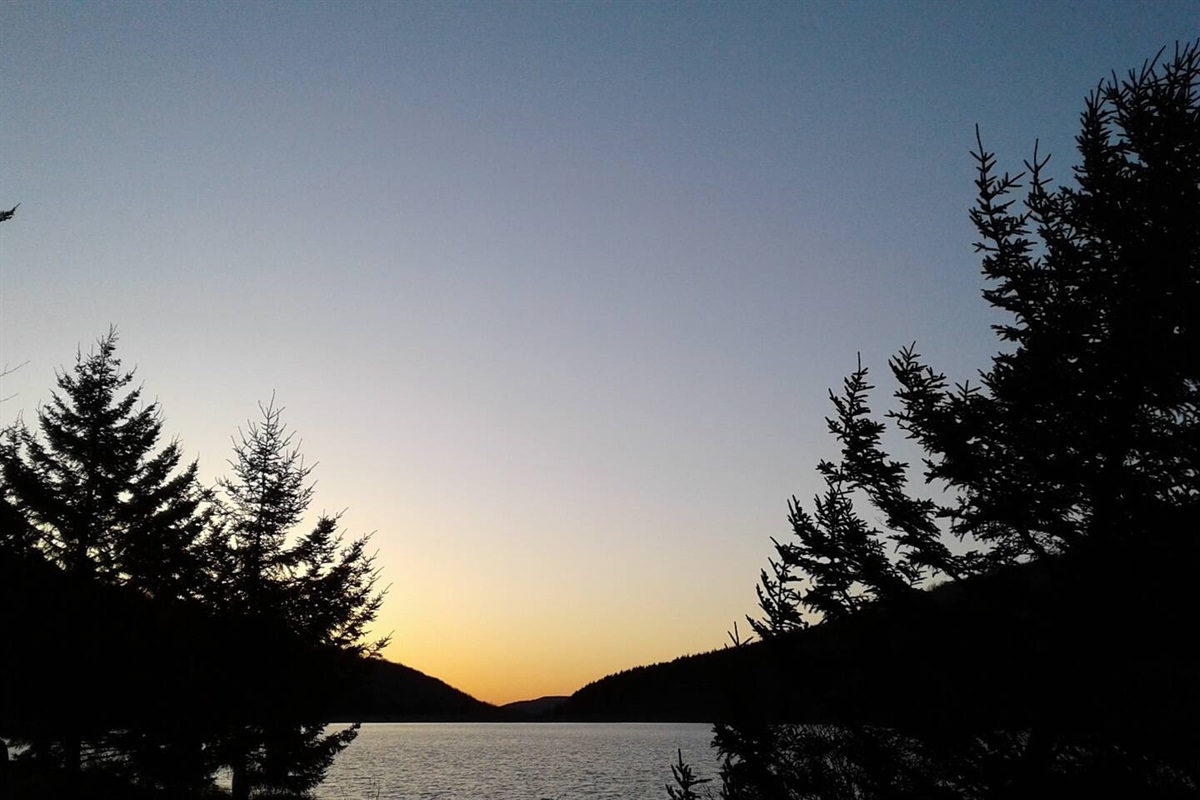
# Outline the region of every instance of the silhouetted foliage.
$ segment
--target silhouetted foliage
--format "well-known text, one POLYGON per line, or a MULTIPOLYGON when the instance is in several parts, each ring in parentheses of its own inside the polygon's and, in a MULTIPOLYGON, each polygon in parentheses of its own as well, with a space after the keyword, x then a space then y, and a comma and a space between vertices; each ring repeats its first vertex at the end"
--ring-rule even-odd
POLYGON ((996 175, 994 156, 980 146, 976 153, 979 200, 971 216, 979 233, 988 302, 1012 315, 1013 321, 995 328, 1011 348, 997 355, 979 388, 946 389, 945 380, 907 350, 892 362, 902 405, 896 420, 931 456, 927 475, 963 491, 954 515, 956 531, 993 544, 1004 557, 1027 557, 1062 551, 1099 538, 1130 542, 1177 527, 1197 504, 1196 472, 1200 457, 1200 329, 1195 311, 1200 302, 1200 130, 1200 53, 1195 43, 1178 51, 1174 58, 1105 82, 1089 97, 1077 141, 1081 162, 1075 170, 1077 187, 1051 190, 1042 158, 1026 162, 1028 189, 1020 213, 1010 198, 1026 175, 996 175))
MULTIPOLYGON (((1075 186, 1052 189, 1037 148, 1022 175, 996 174, 995 157, 979 144, 976 159, 978 200, 970 215, 979 234, 987 301, 1013 318, 995 329, 1005 345, 977 386, 952 386, 910 347, 891 360, 899 409, 887 414, 924 452, 924 478, 949 499, 944 503, 914 496, 906 486, 907 464, 891 459, 880 447, 884 425, 869 414, 867 371, 860 363, 834 402, 829 428, 841 446, 841 460, 817 465, 827 487, 808 512, 794 498, 790 505, 793 538, 780 543, 758 590, 764 618, 753 627, 768 642, 789 637, 805 621, 825 621, 821 627, 861 616, 869 606, 903 607, 930 578, 958 581, 1031 559, 1065 559, 1056 579, 1066 587, 1065 570, 1132 552, 1196 563, 1193 532, 1200 505, 1200 117, 1200 41, 1098 85, 1081 117, 1075 186), (884 529, 869 525, 856 508, 864 499, 880 517, 884 529), (957 556, 949 544, 957 538, 969 550, 957 556), (1028 182, 1021 208, 1014 206, 1024 179, 1028 182)), ((1039 690, 1003 724, 986 697, 1012 679, 977 661, 961 662, 980 682, 978 690, 958 699, 968 710, 947 728, 914 730, 913 719, 879 727, 870 711, 835 714, 836 724, 725 723, 717 726, 715 743, 724 757, 724 798, 967 797, 1110 794, 1177 797, 1200 787, 1194 756, 1180 759, 1168 739, 1130 741, 1120 730, 1087 735, 1071 730, 1055 698, 1039 690)), ((1068 652, 1028 663, 1043 681, 1071 680, 1104 663, 1076 663, 1068 652)), ((1065 593, 1053 597, 1072 627, 1086 618, 1065 593)), ((1148 562, 1130 580, 1151 582, 1168 561, 1148 562)), ((1153 659, 1166 643, 1151 641, 1138 657, 1153 659)), ((1143 613, 1175 612, 1150 600, 1143 613)), ((928 702, 945 701, 931 686, 928 702)), ((1030 630, 1028 642, 1049 643, 1030 630)))
POLYGON ((1200 658, 1187 635, 1198 607, 1191 577, 1200 554, 1200 540, 1186 547, 1161 543, 1132 552, 1110 549, 1075 553, 1001 568, 969 580, 946 582, 899 602, 873 604, 855 615, 744 645, 626 671, 585 686, 556 710, 558 719, 584 721, 690 721, 856 723, 917 731, 981 732, 1038 726, 1070 736, 1096 736, 1138 750, 1158 751, 1178 745, 1178 752, 1200 754, 1200 736, 1190 720, 1200 713, 1200 658), (1154 574, 1155 581, 1128 581, 1128 575, 1154 574), (1112 602, 1112 586, 1122 585, 1121 603, 1112 602))
MULTIPOLYGON (((0 445, 0 470, 4 525, 0 548, 16 557, 44 556, 78 579, 127 586, 169 603, 195 597, 200 569, 199 543, 205 522, 204 505, 209 495, 198 483, 195 462, 179 470, 182 450, 174 440, 158 451, 162 422, 157 404, 141 405, 140 388, 128 389, 134 374, 122 371, 115 351, 117 336, 112 329, 88 356, 78 355, 74 370, 58 374, 58 388, 48 405, 38 410, 38 429, 32 430, 20 421, 5 430, 0 445)), ((63 725, 57 751, 68 770, 78 770, 83 753, 82 731, 63 725)), ((80 702, 84 694, 105 690, 81 669, 57 690, 80 702)), ((43 750, 52 746, 46 741, 33 745, 43 750)))
MULTIPOLYGON (((681 750, 677 750, 677 763, 671 766, 672 776, 676 786, 667 786, 668 796, 673 800, 702 800, 702 796, 695 789, 712 781, 708 778, 700 778, 695 775, 691 767, 683 761, 681 750)), ((711 797, 711 793, 706 796, 711 797)))
POLYGON ((220 507, 207 544, 213 570, 213 603, 229 608, 247 608, 281 616, 289 627, 314 643, 364 655, 376 654, 386 644, 387 638, 366 644, 362 638, 382 603, 382 594, 374 590, 378 574, 366 549, 370 537, 364 536, 347 543, 338 529, 338 516, 322 514, 309 532, 296 538, 292 535, 311 502, 314 487, 307 482, 312 467, 306 467, 281 419, 282 410, 272 404, 262 407, 263 420, 251 425, 234 446, 233 477, 219 482, 227 499, 220 507))
POLYGON ((116 331, 110 331, 87 357, 79 355, 72 373, 61 372, 49 405, 39 409, 37 431, 18 421, 4 432, 0 454, 6 517, 23 521, 5 528, 8 547, 34 547, 68 572, 131 586, 163 599, 183 599, 197 595, 201 561, 198 545, 206 522, 203 508, 209 494, 198 484, 196 462, 179 469, 182 453, 175 440, 156 452, 162 425, 158 404, 142 405, 140 388, 126 390, 133 380, 133 372, 122 372, 116 353, 116 331))
POLYGON ((837 414, 826 423, 843 448, 840 464, 822 460, 817 467, 827 486, 826 494, 814 499, 814 512, 810 515, 794 497, 788 507, 795 540, 776 544, 779 566, 772 566, 776 576, 760 586, 766 622, 762 635, 786 631, 802 605, 824 618, 835 619, 851 614, 877 599, 896 599, 914 592, 918 584, 931 574, 959 574, 959 565, 942 541, 937 519, 940 509, 933 501, 912 498, 906 492, 907 464, 889 459, 879 443, 885 426, 869 417, 867 370, 860 365, 845 381, 843 395, 830 395, 837 414), (856 509, 855 494, 862 492, 890 530, 885 533, 868 524, 856 509), (780 591, 803 580, 808 584, 803 596, 793 590, 789 598, 800 601, 787 610, 780 609, 780 591))
MULTIPOLYGON (((364 633, 383 601, 375 586, 379 575, 367 550, 368 536, 345 543, 335 516, 321 515, 309 533, 293 536, 312 498, 311 467, 306 467, 281 419, 282 410, 271 403, 261 407, 262 421, 251 424, 234 444, 233 475, 219 484, 226 498, 219 510, 207 544, 213 574, 211 603, 230 613, 240 608, 286 628, 310 645, 355 655, 374 655, 386 644, 387 638, 364 644, 364 633)), ((286 719, 251 720, 234 728, 220 745, 233 771, 234 798, 247 796, 252 785, 294 792, 305 792, 319 783, 335 756, 355 738, 357 725, 328 735, 324 731, 328 718, 318 711, 286 719)), ((273 676, 261 673, 250 678, 256 682, 271 681, 273 676)))
POLYGON ((251 788, 299 793, 315 786, 357 729, 324 732, 335 713, 362 703, 368 678, 364 665, 387 641, 363 641, 382 600, 366 537, 346 542, 334 516, 322 515, 308 533, 294 534, 312 496, 305 468, 271 405, 235 447, 234 475, 220 485, 228 501, 198 484, 196 463, 183 466, 177 441, 158 448, 162 422, 157 404, 146 405, 116 356, 116 333, 111 331, 69 372, 60 373, 51 403, 39 410, 36 430, 18 421, 0 436, 0 597, 6 616, 0 703, 0 735, 15 737, 25 744, 19 766, 25 787, 48 795, 107 796, 101 784, 180 796, 208 790, 219 767, 233 768, 236 794, 245 797, 251 788))

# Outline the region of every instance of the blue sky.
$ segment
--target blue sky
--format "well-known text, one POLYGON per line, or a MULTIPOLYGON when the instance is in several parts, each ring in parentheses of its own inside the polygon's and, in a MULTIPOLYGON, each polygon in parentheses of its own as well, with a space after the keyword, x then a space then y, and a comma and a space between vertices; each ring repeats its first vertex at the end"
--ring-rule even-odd
POLYGON ((2 425, 47 400, 56 369, 114 324, 126 359, 208 480, 224 473, 232 435, 274 391, 317 471, 316 510, 344 510, 348 533, 373 532, 390 592, 379 626, 395 633, 388 655, 495 702, 568 691, 613 670, 719 646, 733 622, 754 611, 754 585, 775 536, 786 536, 786 499, 818 492, 814 463, 833 452, 824 428, 827 393, 863 354, 886 399, 885 359, 909 341, 954 379, 970 379, 994 349, 968 217, 975 124, 1004 167, 1018 171, 1038 138, 1059 180, 1068 180, 1078 115, 1095 84, 1200 31, 1195 3, 40 3, 0 5, 0 206, 22 205, 0 232, 0 362, 26 365, 3 380, 2 425))

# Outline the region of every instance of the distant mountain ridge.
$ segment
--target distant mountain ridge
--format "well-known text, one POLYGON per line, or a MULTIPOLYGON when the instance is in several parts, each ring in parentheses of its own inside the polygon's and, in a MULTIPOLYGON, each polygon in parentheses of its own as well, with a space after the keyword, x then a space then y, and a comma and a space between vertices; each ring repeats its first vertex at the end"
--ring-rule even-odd
POLYGON ((941 730, 1024 729, 1038 725, 1112 737, 1112 741, 1174 737, 1200 752, 1194 721, 1200 714, 1200 661, 1188 635, 1200 606, 1192 581, 1200 562, 1200 547, 1185 536, 1130 548, 1097 549, 1068 557, 1048 558, 920 592, 905 603, 879 604, 841 622, 822 624, 778 638, 624 671, 583 687, 552 713, 554 719, 577 721, 735 721, 851 722, 941 730))
POLYGON ((547 718, 568 700, 570 696, 546 696, 535 699, 515 702, 502 705, 500 709, 508 718, 518 720, 533 720, 547 718))
POLYGON ((382 659, 364 659, 353 669, 338 700, 336 715, 339 719, 370 722, 459 721, 496 721, 504 717, 500 708, 475 698, 441 680, 404 665, 382 659))

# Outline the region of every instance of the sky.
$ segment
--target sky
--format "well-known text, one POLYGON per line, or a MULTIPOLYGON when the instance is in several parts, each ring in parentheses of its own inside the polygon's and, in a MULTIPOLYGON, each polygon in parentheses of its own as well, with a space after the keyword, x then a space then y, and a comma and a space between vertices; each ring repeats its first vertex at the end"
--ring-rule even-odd
POLYGON ((611 672, 723 646, 733 625, 756 611, 754 587, 776 538, 787 538, 787 500, 820 492, 815 462, 837 454, 825 427, 829 392, 861 357, 877 382, 876 408, 889 405, 888 357, 910 342, 953 381, 973 378, 996 349, 969 223, 976 124, 1003 169, 1019 171, 1037 139, 1060 183, 1069 181, 1078 116, 1096 83, 1200 33, 1195 3, 470 2, 403 3, 5 2, 0 7, 0 207, 21 206, 0 229, 0 364, 17 367, 0 385, 0 426, 33 415, 75 356, 116 325, 121 356, 208 483, 227 473, 233 437, 274 394, 318 481, 312 512, 340 512, 347 535, 371 533, 388 593, 375 631, 393 635, 385 655, 493 703, 568 693, 611 672))

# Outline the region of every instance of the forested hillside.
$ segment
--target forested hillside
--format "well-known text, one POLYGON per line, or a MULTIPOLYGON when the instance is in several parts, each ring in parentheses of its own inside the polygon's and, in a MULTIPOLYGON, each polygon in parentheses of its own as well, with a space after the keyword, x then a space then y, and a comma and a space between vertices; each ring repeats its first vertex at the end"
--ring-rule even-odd
POLYGON ((846 620, 819 625, 758 642, 619 673, 584 687, 559 708, 556 718, 575 720, 642 721, 701 721, 867 723, 911 731, 943 731, 950 735, 1003 728, 1052 730, 1063 734, 1112 737, 1131 744, 1178 747, 1185 753, 1200 752, 1200 741, 1188 721, 1200 714, 1200 661, 1187 632, 1200 607, 1188 579, 1200 559, 1195 543, 1179 542, 1149 547, 1136 558, 1119 551, 1080 553, 1001 569, 968 581, 945 584, 894 603, 881 603, 846 620), (1132 582, 1128 578, 1152 567, 1160 571, 1161 583, 1132 582), (1122 586, 1120 603, 1112 594, 1122 586))

